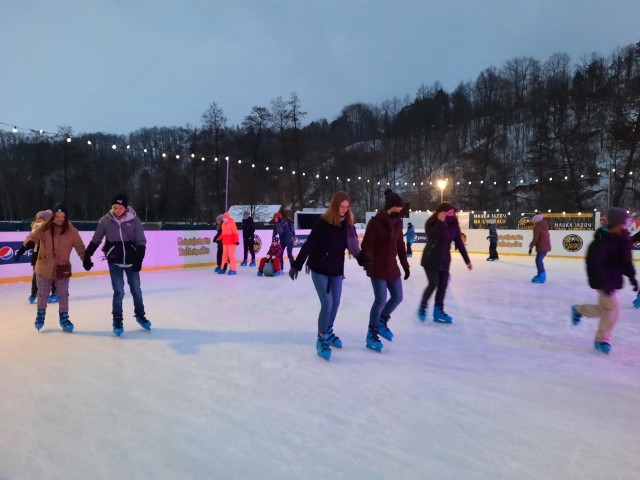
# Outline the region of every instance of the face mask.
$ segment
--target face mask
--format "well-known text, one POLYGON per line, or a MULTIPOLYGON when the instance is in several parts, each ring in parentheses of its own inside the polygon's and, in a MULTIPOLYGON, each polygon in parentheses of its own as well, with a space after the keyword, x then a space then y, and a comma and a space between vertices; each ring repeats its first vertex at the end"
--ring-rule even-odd
POLYGON ((393 212, 389 214, 390 217, 394 219, 400 218, 400 213, 398 212, 393 212))

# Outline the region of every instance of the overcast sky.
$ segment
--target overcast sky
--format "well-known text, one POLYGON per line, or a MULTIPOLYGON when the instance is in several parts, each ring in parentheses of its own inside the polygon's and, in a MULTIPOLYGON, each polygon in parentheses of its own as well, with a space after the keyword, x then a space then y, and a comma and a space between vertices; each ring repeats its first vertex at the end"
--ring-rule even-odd
POLYGON ((640 0, 279 0, 0 0, 0 122, 55 132, 60 125, 69 125, 77 132, 129 133, 141 127, 201 125, 201 115, 214 100, 223 110, 229 125, 239 125, 254 106, 270 106, 271 99, 297 92, 307 116, 304 123, 322 118, 333 120, 345 105, 356 102, 377 103, 395 97, 414 96, 420 86, 440 81, 446 90, 451 91, 462 81, 474 80, 481 71, 492 65, 499 68, 510 58, 530 56, 544 62, 555 52, 569 53, 574 64, 593 51, 607 56, 616 48, 640 41, 640 0))

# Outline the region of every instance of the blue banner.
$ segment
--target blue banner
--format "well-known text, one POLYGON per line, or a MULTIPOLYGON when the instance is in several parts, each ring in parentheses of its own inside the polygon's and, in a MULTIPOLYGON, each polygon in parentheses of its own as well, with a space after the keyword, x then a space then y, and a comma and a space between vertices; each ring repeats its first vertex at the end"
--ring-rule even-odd
MULTIPOLYGON (((0 244, 0 265, 8 264, 12 264, 16 263, 16 253, 22 246, 22 242, 4 242, 0 244)), ((30 263, 33 253, 33 249, 28 249, 20 259, 18 263, 30 263)))

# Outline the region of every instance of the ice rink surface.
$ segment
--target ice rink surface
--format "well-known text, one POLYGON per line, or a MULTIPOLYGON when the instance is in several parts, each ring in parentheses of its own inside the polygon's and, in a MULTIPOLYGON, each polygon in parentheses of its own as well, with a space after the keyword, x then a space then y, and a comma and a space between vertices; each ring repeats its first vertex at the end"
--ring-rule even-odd
POLYGON ((143 479, 432 479, 444 480, 611 479, 640 479, 640 312, 630 305, 635 295, 628 286, 619 293, 622 309, 609 357, 592 350, 597 320, 585 318, 577 328, 570 323, 570 304, 595 301, 595 293, 587 287, 583 260, 547 258, 547 284, 530 284, 535 271, 534 257, 504 257, 497 263, 486 262, 484 255, 472 255, 475 269, 469 273, 456 253, 445 310, 455 318, 452 325, 435 324, 430 317, 422 324, 415 314, 426 279, 418 254, 411 260, 412 276, 404 284, 404 300, 388 324, 397 336, 379 354, 364 348, 369 309, 373 298, 370 282, 354 260, 347 260, 342 302, 334 328, 345 344, 328 363, 315 355, 316 322, 319 305, 310 277, 302 272, 295 283, 288 278, 257 278, 254 268, 238 267, 238 276, 216 275, 211 268, 142 272, 142 289, 152 331, 143 331, 134 321, 130 294, 125 297, 125 334, 118 339, 111 331, 111 289, 108 276, 72 277, 70 315, 76 331, 64 334, 58 325, 57 304, 49 305, 44 329, 38 334, 33 325, 36 307, 28 303, 29 283, 0 285, 0 480, 143 479))

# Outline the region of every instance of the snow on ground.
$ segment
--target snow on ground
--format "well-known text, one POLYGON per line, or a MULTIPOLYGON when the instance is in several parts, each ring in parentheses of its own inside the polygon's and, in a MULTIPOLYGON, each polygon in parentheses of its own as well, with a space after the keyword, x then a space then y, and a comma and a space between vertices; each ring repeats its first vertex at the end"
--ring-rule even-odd
POLYGON ((631 306, 634 295, 630 289, 620 292, 622 311, 609 357, 592 350, 596 320, 584 319, 579 327, 570 326, 570 304, 594 301, 596 295, 587 287, 582 260, 547 258, 548 283, 530 284, 535 271, 533 257, 506 257, 492 264, 473 254, 474 270, 469 273, 456 253, 445 310, 455 318, 452 326, 418 321, 416 311, 426 280, 417 257, 411 259, 412 275, 405 283, 404 300, 389 323, 396 336, 379 355, 363 347, 372 297, 370 282, 353 260, 347 262, 342 304, 334 328, 345 344, 328 363, 315 355, 316 318, 319 305, 310 278, 302 272, 295 284, 287 277, 259 279, 249 267, 240 267, 237 277, 216 275, 211 268, 142 272, 143 293, 153 330, 144 332, 133 321, 131 295, 125 297, 125 333, 120 339, 111 334, 111 291, 108 276, 72 277, 70 317, 77 327, 73 334, 62 333, 57 321, 57 305, 50 306, 44 329, 39 334, 33 326, 36 308, 28 304, 29 284, 0 284, 0 365, 0 479, 335 479, 637 479, 640 471, 640 313, 631 306))

